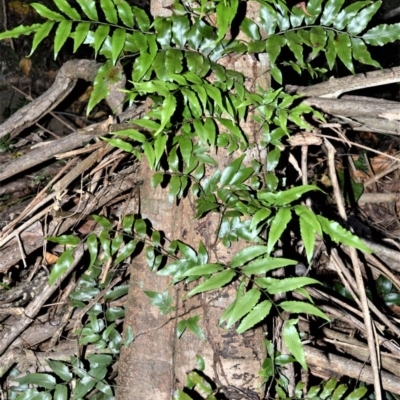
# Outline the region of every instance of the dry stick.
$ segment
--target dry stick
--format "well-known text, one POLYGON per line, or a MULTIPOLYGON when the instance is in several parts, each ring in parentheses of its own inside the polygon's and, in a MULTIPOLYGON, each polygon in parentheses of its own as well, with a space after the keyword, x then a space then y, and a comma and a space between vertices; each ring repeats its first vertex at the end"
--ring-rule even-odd
MULTIPOLYGON (((361 303, 366 331, 367 341, 371 359, 371 365, 373 373, 374 387, 374 391, 376 400, 382 400, 382 390, 379 372, 378 356, 375 344, 374 335, 371 318, 369 311, 368 303, 365 288, 357 254, 355 248, 350 247, 349 249, 358 289, 358 292, 361 303)), ((347 216, 345 211, 343 199, 340 192, 340 189, 336 173, 334 157, 336 152, 335 149, 329 141, 325 137, 324 141, 328 151, 328 163, 334 194, 338 207, 339 215, 345 220, 347 220, 347 216)))
POLYGON ((24 315, 20 319, 18 324, 14 324, 9 330, 4 332, 4 334, 0 339, 0 356, 4 353, 12 342, 33 322, 35 317, 41 309, 49 297, 54 293, 61 283, 78 264, 83 256, 84 252, 84 245, 80 243, 75 250, 74 255, 74 260, 65 273, 51 286, 46 285, 42 292, 26 307, 24 315))
POLYGON ((51 186, 70 166, 72 164, 76 161, 76 158, 69 161, 51 180, 35 197, 22 212, 22 213, 3 229, 4 233, 6 233, 13 229, 13 227, 21 221, 24 217, 33 213, 44 204, 45 204, 55 196, 55 193, 50 194, 43 199, 41 197, 51 186))

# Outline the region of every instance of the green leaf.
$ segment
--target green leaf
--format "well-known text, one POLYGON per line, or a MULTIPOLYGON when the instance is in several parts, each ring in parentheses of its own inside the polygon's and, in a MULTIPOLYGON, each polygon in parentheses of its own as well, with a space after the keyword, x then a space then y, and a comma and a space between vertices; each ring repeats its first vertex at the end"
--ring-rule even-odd
POLYGON ((255 246, 251 246, 241 250, 237 253, 235 255, 230 264, 231 268, 236 268, 243 265, 248 262, 262 255, 266 254, 268 250, 266 246, 261 245, 257 245, 255 246))
POLYGON ((314 247, 316 238, 316 232, 312 225, 310 225, 306 219, 300 216, 300 231, 301 237, 303 241, 307 256, 307 259, 308 263, 311 263, 314 251, 314 247))
POLYGON ((284 36, 278 35, 273 35, 269 36, 266 42, 266 52, 268 53, 270 60, 271 65, 274 64, 281 51, 282 47, 286 44, 286 39, 284 36))
POLYGON ((204 265, 199 265, 189 269, 182 275, 187 276, 204 276, 218 272, 225 268, 222 264, 202 264, 204 265))
POLYGON ((148 16, 144 10, 136 6, 133 6, 132 9, 136 20, 141 31, 145 32, 149 30, 150 28, 150 21, 148 16))
POLYGON ((281 151, 277 147, 272 150, 268 152, 267 157, 266 170, 269 172, 274 171, 279 162, 281 153, 281 151))
POLYGON ((312 27, 310 31, 310 39, 312 47, 312 52, 311 57, 313 60, 315 56, 322 50, 323 50, 326 44, 327 38, 326 30, 319 26, 315 27, 312 27))
MULTIPOLYGON (((228 329, 236 322, 247 314, 253 309, 260 299, 261 293, 258 289, 254 288, 246 292, 243 296, 238 299, 236 299, 232 309, 231 310, 228 321, 227 320, 226 328, 228 329)), ((222 322, 220 319, 220 323, 222 322)))
POLYGON ((50 21, 62 21, 66 18, 62 15, 49 9, 45 6, 43 4, 37 3, 31 3, 30 6, 31 6, 35 9, 38 14, 44 18, 49 20, 50 21))
POLYGON ((397 24, 387 25, 385 24, 379 25, 367 31, 362 37, 365 42, 371 45, 378 46, 382 46, 388 43, 392 43, 399 39, 400 31, 400 23, 395 23, 397 24))
MULTIPOLYGON (((356 38, 351 38, 353 55, 354 59, 355 59, 361 63, 374 66, 381 69, 381 65, 376 61, 372 59, 371 55, 368 50, 362 39, 356 38)), ((400 34, 400 30, 399 28, 399 32, 400 34)))
POLYGON ((284 323, 282 335, 286 346, 295 358, 301 365, 307 372, 308 368, 307 366, 303 347, 297 330, 295 326, 299 320, 295 320, 291 319, 293 320, 288 320, 284 323))
POLYGON ((306 15, 305 19, 306 25, 310 25, 314 24, 316 20, 319 16, 321 12, 322 8, 321 3, 322 5, 322 0, 309 0, 307 3, 307 10, 310 15, 306 15))
POLYGON ((118 58, 121 53, 124 46, 126 34, 126 30, 121 28, 117 28, 114 32, 112 37, 111 38, 112 58, 112 62, 114 66, 118 58))
POLYGON ((113 0, 117 8, 118 16, 125 26, 132 28, 134 24, 133 14, 131 6, 124 0, 113 0))
POLYGON ((323 13, 321 17, 321 25, 328 26, 329 26, 333 23, 337 16, 344 2, 344 0, 328 0, 324 7, 324 9, 323 13))
POLYGON ((97 54, 106 38, 107 37, 110 30, 110 26, 108 25, 99 25, 95 32, 94 33, 94 42, 95 56, 97 56, 97 54))
POLYGON ((88 34, 90 26, 90 22, 80 22, 76 27, 75 31, 70 35, 73 39, 74 40, 74 44, 73 53, 75 53, 84 41, 88 34))
POLYGON ((205 341, 207 340, 203 332, 199 326, 198 323, 200 320, 200 316, 196 315, 191 317, 190 317, 186 320, 186 324, 187 328, 191 331, 202 340, 205 341))
POLYGON ((188 38, 188 33, 190 30, 190 24, 188 16, 186 15, 183 16, 173 15, 171 19, 172 19, 172 34, 173 40, 177 46, 183 48, 186 44, 186 42, 188 38))
POLYGON ((154 142, 155 165, 159 165, 158 164, 161 158, 165 151, 166 144, 168 139, 168 135, 162 134, 158 136, 157 136, 154 142))
POLYGON ((174 309, 172 305, 173 303, 173 298, 168 294, 168 290, 166 290, 162 293, 160 293, 152 291, 144 291, 145 294, 152 300, 151 303, 152 305, 157 307, 163 315, 165 315, 172 311, 174 309))
POLYGON ((267 254, 271 253, 276 243, 281 237, 282 234, 285 230, 288 224, 292 217, 291 210, 288 208, 280 208, 275 217, 273 219, 269 231, 267 247, 267 254))
POLYGON ((363 31, 372 18, 374 14, 378 11, 383 1, 375 1, 369 6, 363 9, 352 19, 347 27, 347 32, 351 35, 357 35, 363 31))
POLYGON ((327 32, 328 38, 328 42, 327 49, 325 53, 325 55, 330 71, 333 68, 336 57, 336 51, 334 43, 335 38, 335 34, 332 30, 327 32))
POLYGON ((289 48, 295 56, 296 59, 299 64, 300 65, 304 65, 303 52, 302 40, 301 39, 296 32, 290 31, 288 31, 284 33, 284 34, 289 48))
POLYGON ((237 13, 238 5, 238 0, 228 0, 224 1, 219 1, 216 7, 217 28, 218 32, 218 36, 216 40, 218 42, 224 38, 228 31, 228 29, 231 24, 237 13))
POLYGON ((54 391, 53 400, 67 400, 68 398, 68 390, 66 386, 66 385, 61 384, 57 384, 54 391))
POLYGON ((51 271, 49 279, 49 284, 50 286, 58 279, 63 275, 65 271, 67 271, 74 261, 74 259, 73 255, 74 249, 71 248, 64 251, 59 258, 51 271))
POLYGON ((236 276, 236 272, 231 270, 225 270, 213 276, 200 284, 190 291, 187 296, 190 297, 198 293, 218 289, 226 285, 236 276))
POLYGON ((122 78, 122 70, 118 67, 112 64, 111 60, 107 60, 105 64, 100 67, 98 72, 94 80, 94 87, 87 108, 87 114, 89 115, 94 106, 107 97, 110 91, 111 86, 117 82, 122 78))
POLYGON ((276 29, 277 23, 277 14, 274 8, 268 4, 262 3, 260 3, 260 10, 261 26, 264 31, 269 35, 274 34, 276 29))
POLYGON ((176 105, 177 105, 176 99, 172 94, 168 94, 166 98, 164 100, 162 105, 161 114, 161 119, 160 126, 156 132, 155 131, 154 135, 158 135, 170 121, 170 120, 176 109, 176 105))
POLYGON ((136 248, 137 244, 137 242, 133 240, 132 240, 129 242, 123 247, 116 260, 115 263, 117 265, 124 261, 126 259, 133 253, 136 248))
POLYGON ((77 237, 73 235, 60 235, 62 236, 51 237, 47 237, 46 240, 53 243, 57 243, 63 245, 73 246, 77 246, 80 242, 80 239, 77 237))
POLYGON ((19 378, 14 378, 14 380, 22 384, 34 384, 40 387, 43 387, 50 390, 54 388, 56 384, 56 380, 55 377, 49 374, 45 373, 31 373, 29 374, 19 378))
POLYGON ((271 301, 265 300, 255 306, 249 313, 241 322, 238 328, 237 327, 237 332, 240 334, 253 327, 265 319, 269 313, 271 309, 272 305, 271 301))
POLYGON ((118 23, 118 19, 116 10, 112 1, 110 0, 100 0, 100 4, 105 16, 106 20, 111 24, 116 24, 118 23))
POLYGON ((371 4, 370 0, 367 0, 363 1, 358 1, 352 4, 351 4, 341 11, 340 12, 337 16, 334 22, 334 27, 339 30, 344 30, 344 29, 347 25, 357 14, 360 9, 369 4, 371 4))
POLYGON ((306 277, 294 277, 292 278, 285 278, 279 280, 268 288, 268 293, 273 294, 279 294, 289 292, 303 287, 308 285, 315 284, 320 284, 320 282, 315 279, 306 277))
POLYGON ((259 27, 258 26, 252 19, 245 17, 242 22, 240 26, 240 28, 245 35, 254 40, 260 40, 261 38, 259 31, 259 27))
POLYGON ((365 398, 364 396, 367 394, 368 390, 366 387, 362 387, 358 388, 352 392, 347 396, 346 396, 344 400, 359 400, 365 398))
POLYGON ((82 10, 88 17, 90 19, 94 21, 98 21, 98 16, 95 1, 93 0, 76 0, 82 9, 82 10))
POLYGON ((242 273, 249 275, 255 275, 264 274, 269 271, 274 269, 281 268, 291 265, 296 265, 297 261, 284 258, 270 257, 263 257, 265 258, 258 259, 250 263, 242 268, 242 273))
POLYGON ((54 21, 47 21, 38 28, 35 33, 34 37, 32 41, 32 46, 30 54, 27 56, 29 57, 31 56, 37 47, 45 38, 49 36, 49 34, 53 27, 54 23, 54 21))
POLYGON ((232 183, 231 182, 239 169, 245 156, 246 155, 243 155, 233 161, 226 167, 222 173, 220 183, 222 187, 227 185, 231 185, 232 183))
POLYGON ((336 52, 338 56, 343 63, 350 71, 350 72, 355 73, 351 55, 351 42, 349 36, 345 34, 340 33, 338 34, 337 34, 335 39, 333 42, 336 52))
POLYGON ((69 17, 70 19, 75 20, 79 20, 81 19, 79 13, 73 8, 71 6, 66 0, 53 0, 58 9, 69 17))
POLYGON ((11 38, 17 38, 21 35, 29 35, 34 32, 41 28, 44 24, 34 24, 30 26, 28 26, 20 25, 13 29, 0 33, 0 40, 11 38))
POLYGON ((283 310, 288 312, 291 313, 301 313, 314 315, 323 319, 330 321, 330 320, 326 315, 325 313, 324 313, 316 307, 311 304, 299 301, 285 301, 279 304, 279 305, 283 310))
POLYGON ((368 253, 372 253, 372 250, 367 246, 364 243, 360 238, 354 235, 349 231, 342 227, 338 222, 329 220, 322 216, 318 215, 317 218, 321 225, 323 231, 336 243, 342 243, 368 253))
POLYGON ((68 367, 63 362, 55 360, 51 360, 49 359, 44 361, 46 361, 46 362, 54 373, 60 377, 64 382, 70 382, 73 377, 73 375, 70 371, 68 367))

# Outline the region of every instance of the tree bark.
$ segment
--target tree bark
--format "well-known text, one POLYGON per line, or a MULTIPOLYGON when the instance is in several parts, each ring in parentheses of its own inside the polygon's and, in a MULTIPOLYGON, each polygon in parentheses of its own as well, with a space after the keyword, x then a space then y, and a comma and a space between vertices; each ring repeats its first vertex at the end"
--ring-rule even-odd
MULTIPOLYGON (((239 336, 233 326, 229 331, 217 325, 222 313, 235 299, 236 288, 232 285, 212 293, 207 293, 185 300, 185 296, 194 285, 179 284, 171 287, 168 280, 148 270, 144 256, 140 256, 134 259, 131 272, 131 278, 126 311, 125 330, 131 326, 135 335, 135 339, 128 348, 122 350, 120 359, 117 398, 121 400, 130 399, 169 399, 177 389, 182 389, 186 384, 187 373, 196 367, 196 354, 204 357, 206 368, 204 372, 230 399, 244 392, 251 396, 261 395, 259 371, 265 355, 263 329, 256 329, 239 336), (155 307, 151 307, 149 299, 144 295, 143 290, 162 292, 168 290, 176 299, 176 313, 172 316, 162 316, 155 307), (199 325, 207 338, 206 343, 190 332, 186 331, 179 340, 176 336, 176 325, 180 318, 186 318, 199 314, 201 318, 199 325)), ((164 189, 158 187, 155 191, 150 184, 152 173, 146 165, 142 163, 139 176, 140 181, 141 217, 147 218, 155 229, 162 230, 168 240, 177 239, 192 246, 197 252, 200 241, 204 243, 210 258, 209 262, 229 262, 237 251, 244 247, 244 243, 233 243, 229 249, 223 246, 217 239, 216 235, 219 224, 219 215, 211 213, 199 220, 194 221, 195 209, 195 200, 191 194, 177 204, 169 204, 168 199, 168 188, 164 189)), ((255 90, 258 84, 265 88, 269 87, 267 57, 260 57, 263 63, 248 55, 234 56, 230 55, 220 61, 224 66, 245 73, 247 88, 255 90)), ((217 152, 209 153, 218 163, 218 169, 222 170, 232 161, 232 157, 224 154, 221 148, 217 152)), ((250 116, 247 124, 241 127, 255 145, 258 141, 250 116)), ((168 9, 166 3, 155 2, 152 6, 153 16, 165 14, 168 9)), ((259 13, 248 4, 247 15, 257 20, 259 13)), ((211 175, 214 171, 208 170, 207 175, 211 175)), ((255 157, 249 156, 249 160, 255 157)))

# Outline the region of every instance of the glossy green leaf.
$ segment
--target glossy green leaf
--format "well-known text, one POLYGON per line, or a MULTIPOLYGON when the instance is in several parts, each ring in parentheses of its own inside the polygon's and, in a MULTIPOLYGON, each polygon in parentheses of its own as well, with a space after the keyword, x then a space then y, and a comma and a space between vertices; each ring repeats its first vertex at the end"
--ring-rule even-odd
POLYGON ((350 71, 350 72, 354 73, 354 66, 352 61, 351 50, 351 43, 350 39, 348 35, 339 33, 340 34, 337 34, 335 39, 333 42, 336 52, 338 56, 343 63, 350 71))
POLYGON ((259 223, 264 221, 270 216, 271 212, 271 210, 267 208, 263 208, 258 210, 257 211, 253 216, 250 227, 250 229, 255 229, 258 225, 259 223))
POLYGON ((146 11, 139 7, 133 6, 132 9, 135 16, 136 21, 139 26, 140 30, 143 32, 147 32, 150 28, 150 20, 147 14, 146 15, 146 11))
POLYGON ((338 243, 342 243, 368 253, 372 253, 372 250, 367 246, 364 243, 360 238, 354 235, 349 231, 342 227, 338 222, 329 220, 322 216, 318 215, 317 218, 321 225, 322 229, 334 242, 338 243))
POLYGON ((300 65, 304 65, 303 52, 303 47, 302 42, 298 35, 293 31, 288 31, 284 33, 284 34, 289 48, 295 56, 296 59, 299 64, 300 65))
POLYGON ((314 59, 314 58, 319 52, 325 48, 327 37, 326 31, 322 28, 322 27, 318 26, 316 27, 312 27, 310 31, 310 39, 312 46, 312 53, 311 58, 314 59))
POLYGON ((158 130, 156 131, 154 135, 158 135, 170 121, 170 120, 176 109, 176 105, 177 105, 176 99, 172 94, 168 94, 166 98, 164 100, 162 105, 160 126, 158 130))
POLYGON ((234 306, 232 308, 227 321, 226 328, 228 329, 235 323, 240 319, 250 312, 258 302, 262 293, 257 289, 253 288, 248 291, 241 297, 235 300, 234 306))
POLYGON ((322 13, 321 20, 321 25, 328 26, 329 26, 333 23, 337 16, 344 2, 344 0, 328 0, 324 6, 323 15, 322 13))
POLYGON ((269 35, 274 34, 276 29, 277 21, 277 14, 275 10, 271 5, 263 3, 261 3, 260 6, 260 11, 261 25, 263 30, 269 35))
POLYGON ((112 58, 112 62, 114 66, 115 65, 121 53, 124 46, 126 33, 126 30, 121 28, 117 28, 113 33, 113 34, 111 38, 112 58))
POLYGON ((100 0, 100 5, 104 13, 106 20, 111 24, 117 24, 118 20, 117 13, 114 4, 111 0, 100 0))
POLYGON ((301 365, 307 372, 308 368, 307 366, 303 347, 301 343, 300 337, 297 330, 295 326, 299 320, 286 320, 283 327, 282 336, 286 346, 295 358, 301 365))
POLYGON ((241 23, 240 28, 243 33, 251 39, 256 40, 260 40, 261 38, 259 31, 259 27, 258 26, 252 19, 245 17, 241 23))
POLYGON ((86 15, 90 19, 94 21, 99 21, 96 6, 96 2, 93 0, 76 0, 82 9, 82 10, 86 15))
POLYGON ((368 388, 364 387, 359 387, 353 391, 347 396, 346 396, 345 400, 360 400, 364 398, 366 397, 363 397, 367 394, 368 390, 368 388))
MULTIPOLYGON (((175 49, 168 49, 165 53, 165 63, 163 67, 169 72, 173 74, 178 74, 182 72, 183 68, 182 62, 183 60, 183 55, 181 50, 175 49)), ((182 79, 184 79, 183 76, 182 79)))
POLYGON ((36 49, 39 44, 48 36, 54 25, 54 21, 48 21, 39 26, 39 27, 36 31, 33 38, 31 51, 28 57, 31 56, 36 49))
POLYGON ((284 258, 270 257, 263 257, 251 262, 243 267, 242 270, 243 273, 249 275, 258 275, 263 274, 274 269, 282 268, 291 265, 296 265, 297 261, 284 258))
POLYGON ((283 310, 288 312, 291 313, 298 313, 309 314, 314 315, 323 319, 330 321, 330 319, 319 309, 311 304, 299 301, 285 301, 279 304, 279 305, 283 310))
POLYGON ((172 36, 173 40, 178 47, 184 47, 186 43, 187 39, 187 36, 190 29, 190 24, 189 17, 186 15, 181 16, 175 15, 173 15, 171 19, 172 21, 172 36))
POLYGON ((237 253, 235 255, 230 264, 231 268, 236 268, 245 264, 253 259, 258 257, 267 253, 267 247, 262 245, 258 245, 254 246, 251 246, 241 250, 237 253))
POLYGON ((65 382, 70 382, 73 377, 73 375, 70 371, 66 364, 60 361, 47 359, 46 362, 53 372, 58 376, 65 382))
POLYGON ((186 327, 198 337, 202 340, 205 341, 207 340, 202 330, 198 324, 200 320, 200 316, 196 315, 196 316, 189 317, 186 321, 186 327))
POLYGON ((184 273, 185 276, 203 276, 215 273, 221 271, 225 267, 221 264, 202 264, 204 265, 199 265, 195 267, 191 268, 184 273))
POLYGON ((131 28, 133 27, 134 23, 132 8, 125 0, 113 0, 115 5, 117 9, 118 15, 123 24, 128 27, 131 28))
MULTIPOLYGON (((363 64, 371 65, 376 67, 377 68, 381 68, 380 64, 376 61, 372 59, 371 55, 362 39, 356 38, 351 38, 353 57, 358 61, 363 64)), ((400 32, 400 25, 399 27, 399 34, 400 32)))
POLYGON ((235 175, 239 169, 245 156, 246 155, 243 155, 233 161, 226 167, 222 173, 220 181, 221 186, 231 185, 233 179, 235 175))
POLYGON ((375 27, 367 31, 362 37, 365 42, 371 45, 378 46, 382 46, 388 43, 392 43, 399 39, 400 31, 400 23, 394 23, 396 24, 386 25, 382 24, 375 27))
POLYGON ((267 289, 269 294, 279 294, 288 292, 313 284, 319 284, 320 282, 315 279, 306 277, 295 277, 291 278, 286 278, 278 280, 274 285, 272 285, 267 289))
POLYGON ((335 34, 332 30, 327 32, 328 41, 327 48, 325 52, 325 56, 330 70, 332 70, 333 67, 335 62, 336 56, 336 51, 334 43, 335 38, 335 34))
POLYGON ((276 243, 281 237, 292 217, 291 210, 288 208, 280 208, 276 215, 273 219, 269 230, 267 246, 267 253, 269 254, 273 249, 276 243))
POLYGON ((133 67, 132 80, 136 82, 139 82, 148 71, 151 66, 152 65, 155 58, 155 55, 150 54, 146 53, 141 53, 140 56, 135 59, 133 67))
POLYGON ((301 238, 303 241, 306 252, 308 264, 309 262, 310 264, 314 253, 314 249, 316 237, 316 232, 314 228, 308 223, 308 221, 300 216, 300 230, 301 238))
POLYGON ((188 298, 198 293, 218 289, 224 286, 230 282, 236 276, 236 272, 231 270, 226 270, 216 274, 206 280, 197 286, 188 293, 188 298))
POLYGON ((268 152, 267 157, 266 170, 269 172, 274 171, 279 162, 281 153, 281 151, 277 147, 272 150, 268 152))
POLYGON ((68 398, 68 390, 66 385, 62 384, 57 384, 53 395, 53 400, 67 400, 68 398))
POLYGON ((122 77, 122 72, 120 68, 113 66, 111 61, 109 59, 105 64, 101 66, 94 80, 94 87, 87 108, 87 113, 88 115, 95 105, 96 105, 102 100, 106 98, 110 91, 110 87, 120 80, 122 77))
POLYGON ((84 41, 88 34, 90 26, 90 22, 81 22, 77 24, 77 25, 74 32, 70 35, 73 38, 74 42, 73 53, 75 53, 84 41))
POLYGON ((47 389, 54 389, 55 385, 56 385, 56 381, 55 377, 49 374, 45 373, 31 373, 19 378, 13 378, 13 380, 22 384, 34 384, 47 389))
POLYGON ((76 9, 75 9, 69 4, 67 0, 53 0, 58 9, 59 10, 68 16, 70 19, 75 20, 79 20, 81 19, 79 14, 76 9))
POLYGON ((374 1, 371 5, 364 8, 351 20, 347 27, 347 32, 351 35, 357 35, 365 29, 375 13, 377 12, 381 5, 383 1, 374 1))
POLYGON ((266 52, 268 53, 270 60, 271 64, 275 64, 275 62, 280 53, 282 48, 286 43, 286 39, 284 36, 278 35, 272 35, 270 36, 269 36, 266 42, 266 52))
POLYGON ((322 4, 323 0, 309 0, 307 3, 307 10, 310 15, 306 15, 305 17, 305 21, 307 25, 311 25, 315 23, 316 20, 319 16, 321 12, 322 8, 322 4))
POLYGON ((334 21, 334 28, 338 29, 339 30, 343 30, 354 17, 356 16, 360 9, 369 4, 371 4, 371 0, 367 0, 363 1, 358 1, 348 6, 341 11, 339 13, 334 21))
POLYGON ((238 0, 228 0, 224 1, 217 2, 216 10, 216 14, 218 35, 217 42, 223 39, 228 32, 230 26, 237 13, 238 5, 239 4, 238 0))
POLYGON ((39 3, 31 3, 30 6, 31 6, 35 9, 38 14, 44 18, 49 20, 50 21, 62 21, 66 18, 62 15, 49 9, 44 5, 39 3))
POLYGON ((99 25, 95 32, 94 33, 94 47, 96 55, 100 49, 100 48, 108 35, 110 29, 109 25, 99 25))
MULTIPOLYGON (((0 32, 0 40, 11 38, 17 38, 21 35, 29 35, 34 32, 35 32, 39 29, 42 28, 43 24, 34 24, 30 26, 28 26, 20 25, 13 29, 2 32, 0 32)), ((34 48, 32 51, 33 52, 34 48)))
POLYGON ((60 278, 67 269, 71 266, 74 261, 73 252, 74 254, 74 249, 71 248, 64 251, 59 258, 51 271, 49 279, 49 285, 51 286, 56 280, 60 278))
POLYGON ((257 324, 264 320, 268 315, 271 309, 272 305, 271 301, 265 300, 255 306, 241 322, 236 331, 240 334, 253 327, 257 324))
POLYGON ((115 263, 117 265, 119 264, 129 257, 135 251, 137 244, 137 242, 133 240, 131 240, 123 247, 116 260, 115 263))
POLYGON ((303 186, 294 187, 285 191, 279 192, 276 197, 275 200, 274 205, 278 206, 287 205, 301 198, 302 195, 310 191, 317 190, 319 190, 317 186, 313 185, 301 185, 303 186))

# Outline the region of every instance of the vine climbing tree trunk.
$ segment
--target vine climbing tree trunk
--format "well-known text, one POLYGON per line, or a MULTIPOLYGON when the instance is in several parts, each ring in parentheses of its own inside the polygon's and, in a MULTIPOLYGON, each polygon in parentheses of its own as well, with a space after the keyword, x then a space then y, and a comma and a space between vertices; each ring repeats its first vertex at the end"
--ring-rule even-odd
MULTIPOLYGON (((144 252, 133 260, 124 329, 132 328, 135 339, 130 345, 122 350, 120 359, 117 398, 121 400, 130 399, 170 399, 177 389, 181 389, 185 386, 188 371, 196 368, 196 355, 201 355, 205 362, 204 374, 223 390, 228 399, 245 392, 250 396, 260 395, 260 379, 258 375, 265 353, 263 343, 264 333, 261 328, 248 331, 242 335, 237 334, 234 326, 230 329, 221 328, 218 323, 222 313, 235 299, 237 287, 232 285, 209 294, 201 294, 187 300, 186 295, 194 286, 181 283, 171 287, 170 280, 149 270, 144 252), (162 315, 156 307, 152 307, 144 291, 167 292, 175 298, 175 313, 162 315), (178 339, 176 333, 177 324, 181 318, 187 319, 196 315, 200 316, 199 325, 206 338, 205 342, 188 330, 178 339)), ((216 238, 221 216, 212 212, 195 221, 195 199, 191 193, 178 203, 169 203, 168 189, 159 186, 155 190, 151 185, 152 172, 146 163, 142 162, 138 176, 141 218, 148 220, 152 228, 163 232, 167 240, 179 240, 198 251, 201 242, 205 245, 209 257, 208 262, 229 262, 238 251, 244 247, 244 243, 234 242, 229 249, 216 238)), ((265 89, 269 86, 267 59, 246 55, 230 55, 219 60, 223 66, 246 74, 246 89, 255 91, 258 84, 265 89)), ((254 144, 253 151, 246 156, 248 162, 260 154, 256 129, 249 115, 247 122, 241 127, 254 144)), ((218 152, 210 149, 210 155, 217 161, 219 170, 223 170, 233 159, 219 148, 218 152)), ((151 7, 153 17, 170 15, 168 5, 155 0, 151 7)), ((246 15, 256 21, 258 16, 256 3, 248 3, 246 15)), ((210 167, 205 174, 210 177, 214 171, 210 167)))

